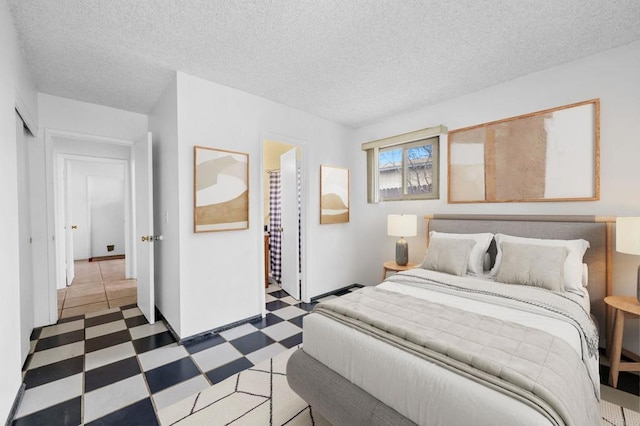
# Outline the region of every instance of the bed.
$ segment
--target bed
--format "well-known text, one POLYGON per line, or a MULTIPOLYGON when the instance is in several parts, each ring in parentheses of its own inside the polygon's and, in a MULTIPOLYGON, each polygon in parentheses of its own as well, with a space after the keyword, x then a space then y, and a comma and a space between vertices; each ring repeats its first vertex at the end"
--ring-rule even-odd
POLYGON ((303 348, 292 354, 287 367, 287 378, 292 389, 334 425, 411 425, 521 424, 534 425, 565 424, 599 424, 598 329, 607 329, 607 315, 603 300, 610 290, 611 219, 582 216, 437 216, 426 216, 428 248, 425 264, 429 269, 419 268, 396 274, 377 286, 363 289, 333 302, 319 304, 304 320, 303 348), (588 248, 580 260, 581 270, 569 269, 572 247, 578 242, 588 248), (503 280, 536 280, 554 291, 531 286, 502 284, 503 280), (486 238, 473 242, 467 236, 490 234, 489 243, 486 238), (476 265, 479 256, 472 250, 480 250, 486 267, 476 265), (533 267, 526 262, 544 262, 545 268, 533 267), (450 261, 466 250, 466 260, 450 261), (545 242, 538 244, 539 239, 559 241, 559 245, 545 242), (581 284, 570 288, 568 278, 581 284), (453 270, 438 271, 439 264, 453 270), (492 267, 491 276, 484 270, 492 267))

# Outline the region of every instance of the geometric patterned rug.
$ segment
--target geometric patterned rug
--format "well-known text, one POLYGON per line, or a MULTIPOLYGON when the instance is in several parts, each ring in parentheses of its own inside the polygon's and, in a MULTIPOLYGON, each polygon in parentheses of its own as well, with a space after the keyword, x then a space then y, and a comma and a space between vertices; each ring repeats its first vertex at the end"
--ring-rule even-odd
MULTIPOLYGON (((241 372, 207 389, 159 411, 158 416, 162 425, 176 425, 180 426, 197 425, 268 425, 277 426, 281 425, 294 426, 330 425, 325 419, 289 388, 286 378, 286 365, 290 355, 298 348, 294 347, 247 370, 241 372)), ((631 426, 640 426, 640 413, 619 406, 603 400, 601 401, 602 425, 631 426)))
POLYGON ((604 425, 627 426, 640 426, 640 413, 631 410, 611 403, 603 400, 601 400, 601 408, 602 420, 601 424, 604 425))
POLYGON ((178 425, 182 426, 193 425, 288 425, 292 426, 331 425, 289 388, 286 377, 286 365, 290 356, 298 347, 293 347, 277 356, 239 373, 203 391, 159 411, 158 416, 162 425, 178 425))

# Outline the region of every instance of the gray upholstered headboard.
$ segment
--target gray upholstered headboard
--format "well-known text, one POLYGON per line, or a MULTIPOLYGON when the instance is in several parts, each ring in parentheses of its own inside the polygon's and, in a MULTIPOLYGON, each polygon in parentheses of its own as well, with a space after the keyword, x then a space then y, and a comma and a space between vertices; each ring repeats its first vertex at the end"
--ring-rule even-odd
MULTIPOLYGON (((612 253, 611 230, 616 218, 606 217, 584 216, 536 216, 514 215, 426 215, 427 245, 429 231, 433 230, 441 232, 462 233, 474 233, 481 232, 500 233, 524 237, 554 239, 583 239, 589 241, 590 247, 585 254, 584 261, 588 266, 589 276, 588 290, 591 302, 591 312, 597 318, 602 334, 609 330, 609 314, 603 299, 611 292, 611 257, 612 253)), ((489 251, 495 257, 495 241, 489 251)))

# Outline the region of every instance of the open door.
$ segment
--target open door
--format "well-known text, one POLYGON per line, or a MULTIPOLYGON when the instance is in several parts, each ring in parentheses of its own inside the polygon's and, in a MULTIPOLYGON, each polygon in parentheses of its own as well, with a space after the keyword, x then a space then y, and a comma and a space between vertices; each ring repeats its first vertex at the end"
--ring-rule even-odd
POLYGON ((295 148, 281 155, 280 159, 281 179, 281 228, 282 235, 281 248, 281 278, 282 288, 291 296, 296 299, 300 300, 299 245, 298 201, 297 156, 297 149, 295 148))
POLYGON ((155 322, 154 266, 153 197, 152 152, 152 140, 150 132, 135 143, 134 150, 134 157, 133 161, 134 167, 135 195, 135 221, 136 237, 137 281, 137 300, 138 306, 150 324, 155 322))
POLYGON ((66 273, 66 285, 68 286, 72 284, 75 275, 74 260, 74 243, 73 232, 76 228, 72 221, 72 211, 70 191, 70 183, 69 178, 71 165, 65 160, 63 172, 64 187, 65 219, 64 217, 65 241, 65 251, 66 273))

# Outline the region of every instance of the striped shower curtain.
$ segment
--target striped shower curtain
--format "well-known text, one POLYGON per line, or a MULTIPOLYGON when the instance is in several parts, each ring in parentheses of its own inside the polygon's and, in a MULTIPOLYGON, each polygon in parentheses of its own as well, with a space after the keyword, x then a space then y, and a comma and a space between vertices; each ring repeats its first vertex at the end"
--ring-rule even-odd
MULTIPOLYGON (((277 283, 281 283, 281 260, 282 236, 280 231, 281 225, 281 176, 279 171, 271 171, 269 178, 270 183, 269 204, 270 224, 269 228, 270 232, 269 243, 270 241, 270 266, 271 274, 277 283)), ((297 183, 298 195, 297 199, 298 221, 298 257, 298 264, 299 272, 301 272, 301 173, 299 168, 297 171, 297 183)))
POLYGON ((269 229, 270 233, 269 237, 270 249, 270 264, 271 274, 277 283, 281 283, 281 234, 280 230, 281 226, 281 176, 279 171, 271 171, 269 177, 270 186, 269 201, 270 224, 269 229))

